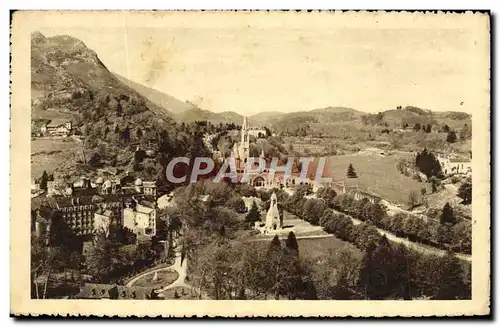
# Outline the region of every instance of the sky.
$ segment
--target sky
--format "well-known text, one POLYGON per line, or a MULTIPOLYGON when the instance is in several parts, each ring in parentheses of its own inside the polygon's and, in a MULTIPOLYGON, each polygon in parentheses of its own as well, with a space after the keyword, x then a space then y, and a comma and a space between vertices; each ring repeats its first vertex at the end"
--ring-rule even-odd
POLYGON ((86 23, 72 23, 70 18, 44 22, 37 29, 46 36, 67 34, 78 38, 95 51, 101 60, 110 70, 139 83, 169 94, 181 100, 188 100, 201 108, 218 112, 231 110, 243 114, 271 111, 288 112, 338 106, 342 106, 370 112, 392 109, 399 105, 411 105, 439 111, 451 110, 470 112, 482 105, 488 82, 488 64, 487 25, 479 19, 447 21, 432 19, 393 19, 358 17, 345 18, 336 16, 311 18, 303 16, 270 19, 263 16, 259 18, 243 16, 236 20, 221 16, 204 19, 199 15, 179 17, 158 16, 143 22, 143 18, 124 13, 86 23))

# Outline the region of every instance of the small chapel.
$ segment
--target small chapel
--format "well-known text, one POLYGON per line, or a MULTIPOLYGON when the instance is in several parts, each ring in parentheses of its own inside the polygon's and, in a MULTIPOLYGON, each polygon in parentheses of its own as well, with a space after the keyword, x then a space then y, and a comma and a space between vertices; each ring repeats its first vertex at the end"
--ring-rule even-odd
POLYGON ((280 230, 283 228, 283 217, 280 216, 276 194, 273 191, 273 193, 270 200, 270 206, 268 211, 266 215, 266 217, 264 229, 264 233, 269 233, 273 231, 280 230))

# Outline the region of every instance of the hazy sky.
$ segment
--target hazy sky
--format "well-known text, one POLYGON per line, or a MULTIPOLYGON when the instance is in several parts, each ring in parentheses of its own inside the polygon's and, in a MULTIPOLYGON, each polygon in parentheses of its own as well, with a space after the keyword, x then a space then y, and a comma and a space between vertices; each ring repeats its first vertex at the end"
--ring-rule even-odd
POLYGON ((191 16, 176 20, 168 17, 155 17, 151 24, 139 24, 140 19, 128 15, 109 16, 106 23, 97 18, 85 25, 71 23, 71 19, 59 24, 43 23, 50 25, 37 28, 46 36, 65 34, 75 36, 96 52, 104 64, 111 70, 130 79, 213 111, 234 111, 247 114, 265 111, 290 111, 314 109, 329 106, 344 106, 372 112, 394 108, 398 105, 413 105, 436 110, 453 110, 471 112, 481 103, 477 100, 478 94, 487 92, 488 66, 487 30, 484 21, 443 23, 433 20, 400 19, 388 24, 381 24, 381 16, 377 20, 354 16, 345 23, 335 17, 312 19, 299 18, 268 21, 243 17, 239 20, 203 19, 191 16))

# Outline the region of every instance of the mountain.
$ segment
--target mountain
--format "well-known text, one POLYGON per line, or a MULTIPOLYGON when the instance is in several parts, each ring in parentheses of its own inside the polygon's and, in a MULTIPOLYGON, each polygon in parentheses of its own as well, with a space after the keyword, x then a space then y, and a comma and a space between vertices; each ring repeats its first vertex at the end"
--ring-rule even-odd
POLYGON ((91 118, 96 121, 103 118, 108 118, 114 120, 117 116, 129 117, 147 111, 166 120, 171 119, 171 114, 167 110, 147 99, 114 76, 100 60, 95 52, 87 47, 80 39, 65 35, 46 37, 39 32, 34 32, 31 38, 31 91, 33 117, 42 118, 49 113, 52 119, 59 112, 63 115, 73 114, 87 120, 91 118))
POLYGON ((158 106, 166 109, 174 114, 180 114, 196 108, 196 106, 187 102, 182 101, 170 95, 152 88, 146 86, 139 83, 133 82, 122 76, 118 74, 114 73, 113 75, 122 83, 129 86, 147 99, 158 106))
POLYGON ((464 124, 471 124, 471 115, 463 112, 443 111, 434 111, 413 106, 407 106, 403 108, 386 110, 382 112, 383 116, 383 122, 388 124, 391 127, 398 127, 407 124, 412 127, 417 123, 421 125, 447 125, 454 129, 462 128, 464 124))
POLYGON ((248 118, 250 126, 256 126, 254 127, 270 125, 273 121, 274 120, 281 116, 285 115, 285 113, 277 111, 267 111, 269 112, 264 112, 258 113, 253 115, 248 118))
POLYGON ((232 111, 220 112, 214 112, 200 108, 188 101, 182 101, 170 95, 155 89, 143 85, 139 83, 133 82, 118 74, 114 73, 115 77, 124 84, 129 86, 138 93, 156 105, 166 109, 173 114, 172 117, 178 121, 188 123, 196 121, 209 121, 214 124, 224 123, 233 123, 239 125, 243 122, 243 116, 232 111))
MULTIPOLYGON (((231 111, 221 112, 214 112, 207 110, 201 109, 196 107, 192 109, 176 115, 175 118, 180 121, 187 123, 197 121, 209 121, 213 124, 217 124, 221 123, 224 124, 229 123, 233 123, 240 126, 243 120, 243 116, 237 113, 231 111)), ((186 103, 190 104, 189 102, 186 103)))
MULTIPOLYGON (((201 134, 177 124, 173 118, 173 114, 148 99, 118 79, 99 59, 96 53, 79 40, 70 36, 46 37, 37 32, 32 34, 31 45, 31 89, 32 111, 32 131, 35 136, 40 130, 39 125, 49 120, 71 119, 73 123, 72 133, 79 136, 78 140, 70 138, 64 140, 64 144, 73 146, 61 152, 61 140, 54 139, 40 144, 35 138, 33 149, 39 147, 41 155, 32 156, 32 168, 41 166, 54 173, 60 178, 72 178, 78 175, 96 176, 100 167, 111 167, 122 173, 126 171, 138 173, 145 180, 154 180, 158 176, 165 176, 162 171, 166 155, 205 155, 201 134), (135 159, 136 148, 159 150, 155 154, 140 162, 135 159)), ((36 177, 40 177, 41 171, 32 173, 36 177)))
POLYGON ((316 124, 325 125, 346 122, 359 121, 364 113, 355 109, 343 107, 326 107, 328 108, 315 109, 307 111, 303 111, 288 113, 281 116, 273 116, 272 128, 278 132, 284 132, 297 129, 308 129, 316 124))

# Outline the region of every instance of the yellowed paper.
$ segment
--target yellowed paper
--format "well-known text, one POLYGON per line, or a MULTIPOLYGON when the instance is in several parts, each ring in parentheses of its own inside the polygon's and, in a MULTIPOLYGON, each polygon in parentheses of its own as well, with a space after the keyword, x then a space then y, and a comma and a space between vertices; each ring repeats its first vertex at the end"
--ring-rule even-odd
MULTIPOLYGON (((363 12, 222 12, 45 11, 19 11, 14 14, 11 29, 11 240, 11 313, 15 315, 36 315, 172 317, 209 316, 236 317, 318 317, 457 316, 484 315, 490 313, 490 77, 490 17, 485 13, 363 12), (441 300, 416 299, 412 301, 384 300, 195 300, 173 299, 167 302, 130 299, 123 301, 61 298, 38 299, 32 295, 32 278, 30 274, 30 208, 32 183, 44 170, 66 166, 66 160, 49 165, 37 160, 33 146, 46 136, 34 134, 32 110, 39 97, 51 98, 42 92, 44 80, 39 76, 50 76, 51 70, 33 72, 35 56, 31 45, 36 31, 46 40, 59 35, 67 35, 83 42, 67 47, 85 47, 93 51, 108 70, 130 81, 181 99, 163 99, 159 106, 146 103, 159 120, 169 115, 180 121, 176 108, 202 108, 218 114, 217 119, 230 119, 228 111, 252 118, 254 114, 277 111, 283 114, 329 107, 350 107, 368 114, 376 114, 399 106, 412 105, 438 111, 461 111, 472 116, 472 139, 467 143, 474 155, 471 162, 472 178, 472 255, 462 257, 472 265, 472 291, 470 300, 441 300), (33 86, 32 76, 37 77, 38 88, 33 86), (171 112, 162 112, 162 106, 171 112)), ((78 68, 83 85, 89 85, 102 76, 83 65, 78 68)), ((71 60, 51 59, 48 49, 43 55, 48 67, 73 67, 71 60)), ((61 156, 81 145, 76 144, 42 155, 61 156)), ((74 101, 80 95, 69 92, 77 87, 70 82, 62 90, 74 101)), ((258 122, 271 128, 278 118, 271 117, 258 122)), ((289 122, 291 130, 300 121, 289 122)), ((359 142, 362 151, 369 145, 359 142)), ((75 151, 74 164, 81 151, 75 151)), ((92 155, 83 153, 86 161, 92 155)), ((53 99, 61 89, 53 91, 53 99)), ((409 192, 401 184, 401 192, 409 192)), ((295 143, 301 136, 292 136, 295 143)), ((82 175, 76 170, 73 177, 82 175)), ((324 133, 334 128, 326 127, 324 133)))

